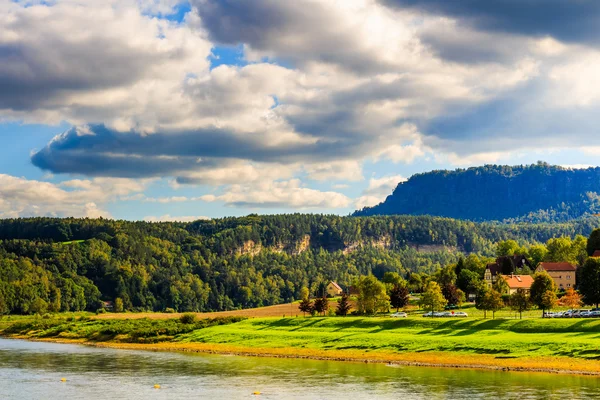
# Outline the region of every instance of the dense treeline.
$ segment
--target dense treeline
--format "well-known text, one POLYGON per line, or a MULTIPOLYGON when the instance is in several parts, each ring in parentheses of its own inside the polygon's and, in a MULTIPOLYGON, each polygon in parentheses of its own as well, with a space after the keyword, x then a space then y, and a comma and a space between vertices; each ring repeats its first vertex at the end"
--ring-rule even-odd
POLYGON ((383 203, 355 212, 357 216, 404 214, 419 215, 432 215, 481 221, 544 222, 560 222, 600 212, 600 167, 584 169, 570 169, 539 162, 537 164, 526 166, 507 166, 489 165, 465 169, 433 171, 412 176, 408 181, 400 183, 393 192, 383 203))
POLYGON ((462 253, 494 254, 496 242, 514 238, 522 245, 544 242, 553 237, 587 235, 600 224, 596 217, 562 224, 523 225, 482 224, 435 217, 396 216, 392 217, 348 217, 292 214, 272 216, 251 216, 182 223, 154 223, 119 221, 100 219, 60 219, 48 218, 8 219, 0 221, 0 313, 39 313, 49 311, 97 310, 104 301, 111 301, 127 310, 148 310, 205 311, 262 306, 285 302, 300 298, 302 286, 317 294, 330 279, 347 288, 360 275, 372 274, 381 279, 387 271, 406 277, 412 272, 434 273, 442 267, 456 262, 462 253))

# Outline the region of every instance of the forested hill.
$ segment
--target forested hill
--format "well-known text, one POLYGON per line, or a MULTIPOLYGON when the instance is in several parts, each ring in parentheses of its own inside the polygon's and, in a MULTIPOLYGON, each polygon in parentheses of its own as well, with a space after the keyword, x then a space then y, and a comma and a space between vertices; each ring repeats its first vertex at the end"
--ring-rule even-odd
POLYGON ((420 216, 350 217, 293 214, 205 220, 189 223, 154 223, 117 221, 101 219, 63 219, 41 218, 0 220, 0 313, 34 313, 52 311, 96 310, 102 301, 119 301, 127 310, 150 310, 203 311, 253 307, 287 302, 300 297, 301 288, 307 286, 314 294, 331 279, 347 288, 357 276, 371 273, 380 278, 386 272, 396 272, 404 276, 411 272, 433 273, 443 266, 456 262, 462 253, 478 253, 471 261, 485 266, 486 256, 493 256, 495 242, 514 238, 523 244, 546 241, 552 237, 586 235, 600 225, 600 219, 593 217, 561 224, 500 224, 467 222, 445 218, 420 216))
POLYGON ((382 204, 356 211, 355 216, 410 214, 408 215, 431 215, 479 221, 500 221, 507 220, 527 222, 553 222, 564 221, 600 211, 600 167, 584 169, 569 169, 540 162, 529 166, 502 166, 492 165, 452 171, 434 171, 413 176, 405 182, 399 183, 393 192, 382 204))

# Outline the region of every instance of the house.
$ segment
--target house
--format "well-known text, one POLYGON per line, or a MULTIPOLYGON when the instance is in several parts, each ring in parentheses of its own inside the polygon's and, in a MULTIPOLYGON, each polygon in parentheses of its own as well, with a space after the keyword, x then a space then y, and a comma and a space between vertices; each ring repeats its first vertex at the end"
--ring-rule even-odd
POLYGON ((491 264, 487 264, 484 276, 484 281, 488 287, 489 288, 493 287, 492 286, 496 281, 501 272, 501 270, 500 266, 496 263, 489 263, 491 264))
POLYGON ((570 288, 574 288, 576 285, 576 275, 577 267, 567 262, 541 262, 537 268, 536 272, 546 271, 554 281, 559 290, 566 290, 570 288))
POLYGON ((334 297, 339 296, 343 293, 343 289, 335 282, 331 281, 327 286, 326 290, 327 292, 327 296, 330 297, 334 297))
POLYGON ((519 289, 524 289, 528 293, 533 283, 533 278, 529 275, 516 275, 500 275, 506 282, 508 286, 508 291, 502 294, 507 294, 511 295, 515 293, 519 289))
POLYGON ((101 301, 102 308, 108 311, 113 311, 114 309, 114 305, 113 301, 101 301))
POLYGON ((512 274, 516 272, 516 268, 522 268, 526 267, 531 268, 531 264, 527 258, 523 255, 515 255, 511 256, 502 256, 497 258, 495 263, 491 263, 486 266, 486 270, 484 276, 484 281, 490 288, 496 281, 498 276, 504 274, 512 274))
POLYGON ((600 250, 595 250, 593 254, 592 253, 592 257, 600 257, 600 250))

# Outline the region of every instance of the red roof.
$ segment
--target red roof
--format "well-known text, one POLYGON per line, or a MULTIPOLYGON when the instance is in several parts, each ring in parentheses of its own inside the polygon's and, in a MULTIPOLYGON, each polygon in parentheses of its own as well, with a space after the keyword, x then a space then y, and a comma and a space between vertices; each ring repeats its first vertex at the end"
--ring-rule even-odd
POLYGON ((502 275, 503 278, 507 283, 510 289, 517 289, 521 288, 526 289, 530 289, 533 282, 533 278, 529 275, 502 275))
POLYGON ((342 291, 343 289, 335 282, 331 281, 330 284, 332 285, 338 290, 342 291))
POLYGON ((541 267, 545 270, 548 271, 576 271, 577 268, 573 265, 567 262, 542 262, 538 265, 541 267))
POLYGON ((600 250, 595 250, 592 256, 593 257, 600 257, 600 250))

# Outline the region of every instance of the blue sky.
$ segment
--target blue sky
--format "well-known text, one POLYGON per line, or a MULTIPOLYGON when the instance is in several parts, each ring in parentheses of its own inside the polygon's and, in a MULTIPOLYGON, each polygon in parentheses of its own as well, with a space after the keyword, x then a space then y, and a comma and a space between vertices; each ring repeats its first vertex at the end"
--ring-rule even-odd
POLYGON ((342 214, 382 201, 399 182, 415 173, 487 164, 528 164, 541 160, 560 165, 580 167, 598 164, 600 137, 597 133, 600 98, 600 42, 594 28, 600 21, 600 6, 593 2, 565 3, 561 1, 476 1, 352 0, 244 1, 112 0, 108 2, 65 0, 48 3, 0 0, 0 15, 9 16, 0 26, 0 155, 0 217, 48 215, 164 220, 266 213, 312 212, 342 214))

